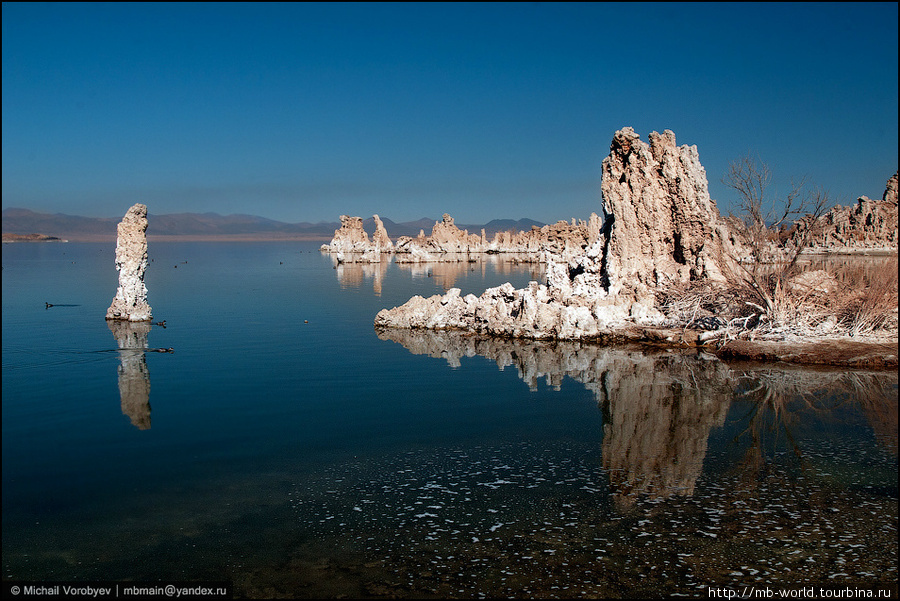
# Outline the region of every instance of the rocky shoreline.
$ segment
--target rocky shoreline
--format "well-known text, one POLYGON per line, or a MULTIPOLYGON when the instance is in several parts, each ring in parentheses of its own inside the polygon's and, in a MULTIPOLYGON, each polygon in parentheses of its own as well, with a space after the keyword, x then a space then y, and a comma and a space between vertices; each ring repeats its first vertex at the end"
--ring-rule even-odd
MULTIPOLYGON (((897 339, 856 340, 845 337, 795 338, 791 340, 735 340, 707 342, 701 338, 709 331, 676 328, 644 327, 631 323, 623 323, 607 332, 590 338, 580 338, 579 342, 601 346, 621 347, 638 346, 649 348, 667 348, 692 349, 713 355, 725 361, 780 362, 811 366, 822 366, 877 370, 897 368, 900 349, 897 339)), ((450 332, 475 339, 486 338, 515 339, 511 337, 488 336, 453 329, 435 330, 424 328, 396 328, 375 325, 376 334, 385 339, 392 339, 399 335, 392 332, 410 331, 409 337, 431 331, 450 332)), ((527 337, 526 341, 547 340, 527 337)), ((568 343, 572 340, 559 340, 568 343)))
MULTIPOLYGON (((753 292, 762 280, 748 277, 748 264, 759 263, 760 257, 741 231, 720 215, 714 201, 709 196, 706 175, 695 146, 677 146, 673 132, 651 133, 647 144, 629 127, 616 132, 602 168, 603 220, 594 215, 541 249, 540 260, 546 264, 547 280, 518 290, 508 283, 485 291, 481 296, 461 296, 459 288, 426 299, 417 295, 401 306, 380 311, 374 320, 377 329, 454 330, 502 338, 612 342, 619 341, 707 347, 724 356, 758 360, 864 367, 897 366, 897 308, 864 324, 858 323, 862 311, 892 295, 896 306, 896 282, 877 299, 863 298, 836 311, 857 316, 833 315, 811 320, 804 316, 811 301, 826 304, 827 297, 837 295, 841 283, 823 270, 791 273, 767 292, 765 307, 753 292)), ((896 245, 896 175, 889 180, 883 202, 861 201, 853 215, 865 214, 854 252, 865 252, 896 245)), ((446 214, 443 222, 436 224, 430 240, 420 235, 420 243, 459 254, 478 245, 478 237, 454 232, 453 220, 446 214)), ((368 241, 359 218, 342 218, 342 229, 325 251, 341 253, 349 249, 363 249, 368 241)), ((385 231, 378 231, 378 250, 366 260, 380 260, 384 252, 396 252, 385 231)), ((854 229, 838 219, 844 240, 854 229)))

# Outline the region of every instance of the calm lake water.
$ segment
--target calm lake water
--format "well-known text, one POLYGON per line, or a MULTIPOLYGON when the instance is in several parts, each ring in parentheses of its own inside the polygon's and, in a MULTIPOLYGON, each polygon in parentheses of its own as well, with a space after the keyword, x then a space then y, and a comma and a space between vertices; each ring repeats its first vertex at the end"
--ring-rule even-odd
POLYGON ((725 364, 705 354, 581 344, 513 342, 442 333, 376 332, 372 324, 378 310, 457 286, 466 294, 511 281, 517 288, 542 277, 539 265, 511 265, 494 256, 472 264, 338 266, 313 243, 151 243, 146 281, 156 326, 109 325, 103 318, 117 287, 113 244, 5 244, 2 259, 2 559, 4 580, 228 580, 239 597, 613 597, 708 596, 710 587, 821 585, 835 587, 889 586, 896 596, 898 501, 898 372, 812 370, 780 365, 725 364))

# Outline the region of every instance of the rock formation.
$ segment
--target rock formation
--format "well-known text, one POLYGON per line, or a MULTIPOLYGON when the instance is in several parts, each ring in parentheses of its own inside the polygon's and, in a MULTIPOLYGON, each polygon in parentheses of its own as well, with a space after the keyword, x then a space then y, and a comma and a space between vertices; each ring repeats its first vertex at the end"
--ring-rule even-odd
POLYGON ((363 221, 361 217, 340 215, 341 225, 335 233, 331 243, 321 246, 320 251, 334 253, 337 263, 371 263, 380 262, 382 258, 382 253, 389 254, 393 252, 393 245, 379 216, 373 215, 376 226, 376 230, 371 243, 368 235, 363 226, 363 221))
POLYGON ((653 286, 707 278, 722 281, 723 270, 731 268, 729 258, 729 232, 719 215, 715 202, 709 197, 706 173, 700 162, 696 146, 676 146, 674 133, 667 130, 662 134, 651 132, 649 145, 641 141, 632 128, 627 127, 615 133, 608 156, 603 162, 602 190, 606 214, 612 216, 605 269, 611 288, 617 289, 623 286, 653 286))
POLYGON ((375 252, 389 252, 393 251, 393 244, 390 239, 382 221, 376 213, 373 217, 376 225, 376 229, 373 238, 373 243, 375 252))
POLYGON ((143 280, 148 263, 146 231, 148 226, 147 207, 142 204, 135 204, 128 211, 117 227, 116 268, 119 272, 119 283, 116 295, 107 311, 106 319, 136 322, 151 321, 151 308, 147 302, 147 290, 143 280))
POLYGON ((398 239, 396 250, 398 254, 395 260, 401 262, 466 261, 466 254, 482 252, 482 237, 473 234, 469 234, 467 230, 461 230, 455 225, 454 220, 449 214, 444 214, 441 221, 436 222, 432 229, 431 235, 426 237, 422 231, 417 238, 403 237, 398 239))
MULTIPOLYGON (((891 249, 896 251, 898 247, 898 175, 896 172, 888 181, 881 201, 872 200, 865 196, 859 197, 855 206, 847 207, 837 206, 821 217, 815 225, 810 246, 812 250, 839 251, 843 249, 891 249)), ((801 232, 809 225, 805 220, 797 223, 801 232)))
POLYGON ((472 254, 514 254, 516 262, 542 262, 545 258, 544 250, 567 258, 583 251, 599 237, 602 220, 594 213, 587 222, 573 219, 571 223, 563 221, 521 232, 498 231, 489 242, 483 229, 479 236, 457 228, 451 215, 444 214, 441 221, 436 221, 429 236, 422 230, 418 237, 401 236, 393 245, 378 215, 373 215, 377 229, 371 243, 364 229, 361 217, 341 216, 342 225, 330 243, 322 246, 320 251, 334 253, 338 263, 353 262, 367 263, 380 261, 385 254, 393 253, 396 263, 470 262, 472 254))
POLYGON ((887 182, 885 191, 882 200, 896 207, 898 203, 898 176, 900 172, 896 172, 887 182))
POLYGON ((368 235, 363 228, 363 222, 362 217, 342 215, 340 217, 341 227, 335 231, 334 236, 330 244, 321 246, 321 250, 328 252, 364 252, 370 248, 370 243, 368 235))
POLYGON ((572 255, 544 250, 547 267, 547 284, 531 282, 528 288, 517 290, 508 283, 475 296, 460 297, 459 288, 427 299, 416 296, 400 307, 379 312, 374 323, 380 327, 442 329, 458 329, 516 338, 598 338, 616 332, 631 323, 650 325, 663 323, 666 317, 654 307, 656 287, 704 279, 720 280, 737 266, 731 257, 739 256, 729 232, 708 192, 706 177, 695 147, 676 147, 673 132, 651 133, 649 145, 641 141, 630 127, 616 132, 608 156, 603 162, 602 188, 606 221, 593 217, 588 224, 587 247, 572 255))
POLYGON ((539 259, 545 257, 545 251, 560 257, 571 257, 582 253, 599 238, 603 221, 596 213, 592 213, 587 222, 573 219, 572 222, 560 221, 540 227, 533 226, 528 232, 498 232, 490 243, 485 243, 484 251, 490 253, 526 253, 539 259))

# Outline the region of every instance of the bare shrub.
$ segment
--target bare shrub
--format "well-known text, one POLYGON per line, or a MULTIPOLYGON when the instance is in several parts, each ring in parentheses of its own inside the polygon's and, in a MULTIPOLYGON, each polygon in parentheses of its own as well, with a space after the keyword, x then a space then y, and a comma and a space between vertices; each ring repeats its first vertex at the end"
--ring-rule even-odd
POLYGON ((775 333, 780 329, 793 327, 805 330, 818 328, 826 319, 817 302, 810 307, 810 297, 796 294, 788 289, 788 280, 799 272, 797 262, 803 250, 808 247, 815 232, 815 227, 829 202, 827 193, 820 188, 805 189, 805 180, 793 183, 787 195, 780 199, 770 194, 771 172, 766 164, 747 156, 731 164, 723 182, 738 193, 740 216, 731 215, 727 220, 747 254, 741 257, 733 257, 736 270, 728 275, 731 286, 743 292, 746 304, 759 308, 760 327, 775 333))
POLYGON ((729 221, 732 228, 737 228, 737 234, 749 252, 749 257, 740 257, 738 282, 770 312, 774 310, 774 294, 779 287, 784 288, 787 278, 794 274, 801 251, 809 245, 815 228, 809 225, 801 227, 799 223, 816 224, 828 203, 828 194, 820 188, 805 190, 805 180, 794 182, 785 198, 779 199, 768 192, 771 181, 771 172, 766 164, 747 156, 731 164, 723 182, 738 193, 740 216, 731 215, 729 221))

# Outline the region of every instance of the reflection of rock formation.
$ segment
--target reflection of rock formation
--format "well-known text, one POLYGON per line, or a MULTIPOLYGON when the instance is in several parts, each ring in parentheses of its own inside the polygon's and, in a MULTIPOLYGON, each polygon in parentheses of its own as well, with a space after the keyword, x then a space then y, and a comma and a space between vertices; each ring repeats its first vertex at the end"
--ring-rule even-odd
POLYGON ((864 412, 874 431, 875 437, 883 447, 896 457, 898 453, 898 373, 894 371, 875 375, 871 374, 859 375, 851 373, 846 374, 845 378, 856 390, 864 412), (892 381, 886 378, 891 377, 892 381))
POLYGON ((151 324, 144 322, 138 323, 110 320, 107 323, 116 340, 119 349, 120 363, 118 370, 118 384, 120 393, 122 413, 130 418, 133 425, 142 430, 150 429, 150 407, 149 400, 150 384, 149 373, 145 356, 151 324))
POLYGON ((602 185, 607 221, 592 218, 587 227, 589 245, 570 256, 546 252, 547 284, 532 283, 528 288, 517 290, 508 284, 485 291, 481 296, 461 296, 458 289, 426 299, 416 296, 400 307, 380 311, 375 319, 376 326, 402 328, 453 329, 517 338, 591 339, 621 331, 630 322, 645 325, 660 325, 666 317, 654 307, 656 286, 702 279, 719 280, 736 266, 728 257, 735 255, 728 231, 708 193, 705 171, 699 162, 696 147, 676 147, 673 132, 651 133, 649 145, 641 141, 630 127, 616 132, 608 156, 603 162, 602 185))
MULTIPOLYGON (((686 352, 666 351, 651 352, 631 348, 603 346, 571 341, 530 341, 495 338, 454 331, 413 330, 388 328, 376 330, 380 339, 400 343, 412 353, 445 359, 452 368, 460 367, 462 357, 482 356, 496 362, 499 367, 513 366, 533 391, 541 380, 558 389, 565 375, 582 383, 596 395, 603 416, 602 466, 608 472, 616 506, 622 511, 631 507, 639 497, 659 499, 675 495, 691 496, 702 471, 711 429, 723 426, 733 399, 752 402, 751 420, 759 423, 741 424, 741 435, 755 429, 773 433, 781 445, 787 440, 796 445, 793 437, 782 430, 813 415, 842 421, 846 414, 832 411, 848 402, 859 402, 880 443, 895 456, 897 451, 897 371, 872 372, 772 367, 733 371, 727 364, 711 356, 686 352)), ((749 481, 758 478, 758 463, 745 463, 739 468, 749 481)), ((762 457, 768 441, 758 437, 750 442, 751 453, 762 457)))
POLYGON ((147 291, 144 281, 144 274, 148 264, 146 230, 148 226, 147 207, 142 204, 135 204, 130 208, 117 227, 116 267, 119 272, 119 283, 115 297, 107 312, 106 319, 138 322, 151 321, 151 309, 147 301, 147 291))
POLYGON ((398 262, 398 266, 404 271, 408 272, 412 280, 427 278, 434 278, 437 284, 445 290, 451 288, 455 285, 457 278, 461 277, 469 270, 473 270, 477 268, 481 271, 481 267, 477 266, 477 262, 470 263, 466 262, 442 262, 428 263, 406 262, 398 262))
MULTIPOLYGON (((459 278, 464 278, 468 272, 477 272, 483 278, 490 267, 496 274, 529 274, 534 279, 540 278, 544 272, 544 264, 527 261, 518 261, 519 255, 510 254, 506 255, 482 254, 466 256, 471 258, 464 262, 403 263, 398 261, 397 267, 410 275, 413 280, 423 280, 431 277, 438 286, 447 290, 453 287, 459 278)), ((375 262, 355 261, 351 255, 343 255, 343 261, 338 252, 332 255, 333 268, 342 288, 359 288, 366 280, 371 280, 375 294, 381 296, 383 280, 391 263, 388 258, 375 262)))
POLYGON ((506 255, 480 254, 478 255, 468 255, 468 260, 460 262, 397 262, 398 268, 409 273, 412 279, 434 278, 438 285, 447 291, 456 285, 457 279, 464 277, 468 271, 479 273, 483 278, 489 265, 496 274, 516 274, 529 273, 533 279, 538 279, 544 272, 543 264, 526 261, 516 262, 517 255, 506 255))
POLYGON ((388 265, 388 261, 370 262, 358 262, 338 261, 336 257, 334 266, 338 280, 343 288, 351 287, 356 288, 360 287, 365 279, 373 279, 373 289, 376 295, 380 296, 382 289, 382 280, 387 269, 388 265))
POLYGON ((521 377, 533 390, 541 378, 550 386, 560 387, 564 375, 580 382, 595 393, 604 415, 603 466, 608 471, 618 506, 625 508, 640 495, 661 498, 675 494, 691 495, 702 468, 711 427, 723 425, 733 391, 728 366, 714 358, 673 352, 647 353, 643 351, 563 341, 514 341, 447 331, 422 331, 387 329, 378 331, 379 338, 400 343, 413 353, 446 359, 453 368, 459 366, 461 357, 480 355, 495 361, 502 368, 513 364, 521 377))
POLYGON ((668 353, 652 354, 632 353, 625 356, 607 370, 599 393, 604 415, 603 465, 610 473, 610 480, 620 508, 628 507, 640 494, 660 499, 674 494, 690 496, 702 471, 710 431, 713 426, 723 426, 733 393, 728 367, 717 359, 705 360, 697 357, 668 353))

